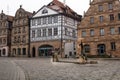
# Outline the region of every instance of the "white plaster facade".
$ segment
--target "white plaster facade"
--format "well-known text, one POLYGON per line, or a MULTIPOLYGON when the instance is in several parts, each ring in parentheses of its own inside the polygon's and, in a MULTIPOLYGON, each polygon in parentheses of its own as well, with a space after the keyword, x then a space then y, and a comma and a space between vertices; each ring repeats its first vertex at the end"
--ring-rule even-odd
MULTIPOLYGON (((62 11, 58 11, 61 9, 57 6, 52 6, 52 8, 48 6, 44 6, 39 10, 37 11, 35 15, 31 18, 30 23, 30 38, 31 44, 34 43, 42 44, 40 43, 47 41, 45 42, 50 41, 56 41, 63 42, 59 45, 61 46, 62 43, 62 49, 63 47, 64 49, 64 54, 68 54, 69 55, 70 51, 73 55, 74 53, 75 46, 74 42, 75 44, 77 37, 77 28, 78 20, 75 19, 67 15, 64 15, 62 11)), ((52 4, 51 2, 50 6, 52 4)))

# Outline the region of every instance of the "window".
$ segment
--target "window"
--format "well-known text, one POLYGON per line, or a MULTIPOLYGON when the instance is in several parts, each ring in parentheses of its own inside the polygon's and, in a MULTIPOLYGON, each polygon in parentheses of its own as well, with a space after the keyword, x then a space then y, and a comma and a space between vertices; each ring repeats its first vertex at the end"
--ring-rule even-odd
POLYGON ((43 37, 46 37, 46 29, 43 29, 43 37))
POLYGON ((37 37, 41 37, 41 30, 40 28, 37 32, 37 37))
POLYGON ((99 18, 101 23, 102 21, 103 23, 103 16, 100 16, 99 18))
POLYGON ((67 27, 66 29, 65 27, 65 35, 67 35, 68 31, 67 27))
POLYGON ((54 28, 54 36, 58 35, 58 28, 54 28))
POLYGON ((35 38, 35 30, 32 30, 32 38, 35 38))
POLYGON ((21 33, 21 28, 18 28, 18 33, 21 33))
POLYGON ((25 43, 26 43, 26 39, 25 35, 23 35, 22 42, 25 43))
POLYGON ((69 56, 72 56, 72 52, 69 52, 69 56))
POLYGON ((118 13, 118 20, 120 20, 120 13, 118 13))
POLYGON ((54 16, 53 18, 53 22, 56 23, 58 23, 58 16, 54 16))
POLYGON ((90 36, 94 36, 94 30, 92 30, 94 29, 90 30, 90 36))
POLYGON ((110 21, 113 21, 114 19, 114 14, 110 14, 109 17, 110 17, 110 21))
POLYGON ((110 34, 113 34, 111 35, 115 34, 115 28, 111 27, 113 28, 110 28, 110 34))
POLYGON ((3 44, 6 44, 6 39, 3 39, 3 44))
POLYGON ((42 18, 43 20, 43 24, 47 24, 47 18, 42 18))
POLYGON ((22 42, 21 41, 20 36, 18 36, 18 43, 22 42))
POLYGON ((86 35, 86 31, 82 31, 82 37, 85 37, 86 35))
POLYGON ((33 18, 32 22, 32 26, 35 26, 35 20, 33 18))
POLYGON ((100 12, 103 11, 103 7, 104 6, 100 5, 99 4, 98 9, 100 12))
POLYGON ((18 38, 14 37, 13 43, 16 43, 17 39, 18 38))
POLYGON ((22 49, 18 48, 18 55, 21 55, 21 50, 22 49))
POLYGON ((101 28, 100 31, 100 36, 104 36, 105 32, 103 28, 101 28))
POLYGON ((48 29, 48 36, 52 36, 52 28, 50 29, 48 29))
POLYGON ((23 51, 23 55, 26 55, 26 48, 23 48, 22 51, 23 51))
POLYGON ((112 3, 108 3, 108 9, 111 10, 113 9, 113 4, 112 3))
POLYGON ((76 38, 76 34, 75 30, 71 31, 73 32, 72 35, 72 37, 76 38))
POLYGON ((90 46, 88 45, 84 45, 84 49, 85 53, 89 53, 90 51, 90 46))
POLYGON ((26 31, 25 32, 25 27, 23 27, 23 31, 21 32, 25 33, 26 31))
POLYGON ((14 29, 14 34, 18 33, 17 32, 17 28, 14 29))
POLYGON ((41 25, 41 19, 38 19, 37 21, 38 25, 41 25))
POLYGON ((118 32, 120 35, 120 27, 118 27, 118 32))
POLYGON ((52 24, 52 17, 50 17, 52 16, 48 17, 48 24, 52 24))
POLYGON ((111 42, 111 50, 116 50, 116 46, 115 42, 111 42))
POLYGON ((90 17, 90 24, 93 24, 94 22, 94 17, 90 17))
POLYGON ((48 13, 48 10, 46 9, 45 8, 42 12, 42 14, 44 14, 48 13))

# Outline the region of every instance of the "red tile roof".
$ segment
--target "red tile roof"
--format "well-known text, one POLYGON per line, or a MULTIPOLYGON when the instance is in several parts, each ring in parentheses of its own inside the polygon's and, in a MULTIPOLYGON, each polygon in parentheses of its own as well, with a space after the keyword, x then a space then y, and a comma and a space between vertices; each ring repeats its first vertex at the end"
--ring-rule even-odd
POLYGON ((79 20, 81 20, 81 18, 82 16, 77 14, 77 13, 72 10, 69 6, 65 5, 59 1, 58 0, 54 0, 48 4, 47 7, 48 7, 54 10, 64 14, 65 15, 75 18, 79 20))

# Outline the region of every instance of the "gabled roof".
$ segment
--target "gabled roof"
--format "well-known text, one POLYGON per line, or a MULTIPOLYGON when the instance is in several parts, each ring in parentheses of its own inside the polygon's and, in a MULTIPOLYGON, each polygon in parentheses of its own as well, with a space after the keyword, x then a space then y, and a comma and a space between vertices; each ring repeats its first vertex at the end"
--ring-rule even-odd
POLYGON ((19 14, 21 11, 21 13, 25 15, 20 17, 25 17, 25 16, 30 17, 32 16, 32 13, 27 11, 22 8, 22 5, 20 5, 20 8, 16 11, 15 18, 19 18, 20 16, 19 14))
POLYGON ((81 20, 81 18, 82 16, 77 14, 77 13, 72 10, 69 6, 65 5, 59 1, 58 0, 54 0, 48 4, 47 7, 48 7, 60 13, 64 13, 62 14, 75 18, 79 20, 81 20), (56 7, 57 7, 57 8, 56 9, 56 7))

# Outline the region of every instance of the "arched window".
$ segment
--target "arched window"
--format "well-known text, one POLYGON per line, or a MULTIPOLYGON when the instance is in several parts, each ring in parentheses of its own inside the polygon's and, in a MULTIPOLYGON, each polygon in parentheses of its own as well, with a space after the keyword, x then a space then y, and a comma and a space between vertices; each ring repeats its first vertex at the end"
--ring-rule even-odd
POLYGON ((7 50, 3 49, 3 55, 5 55, 6 51, 7 50))

